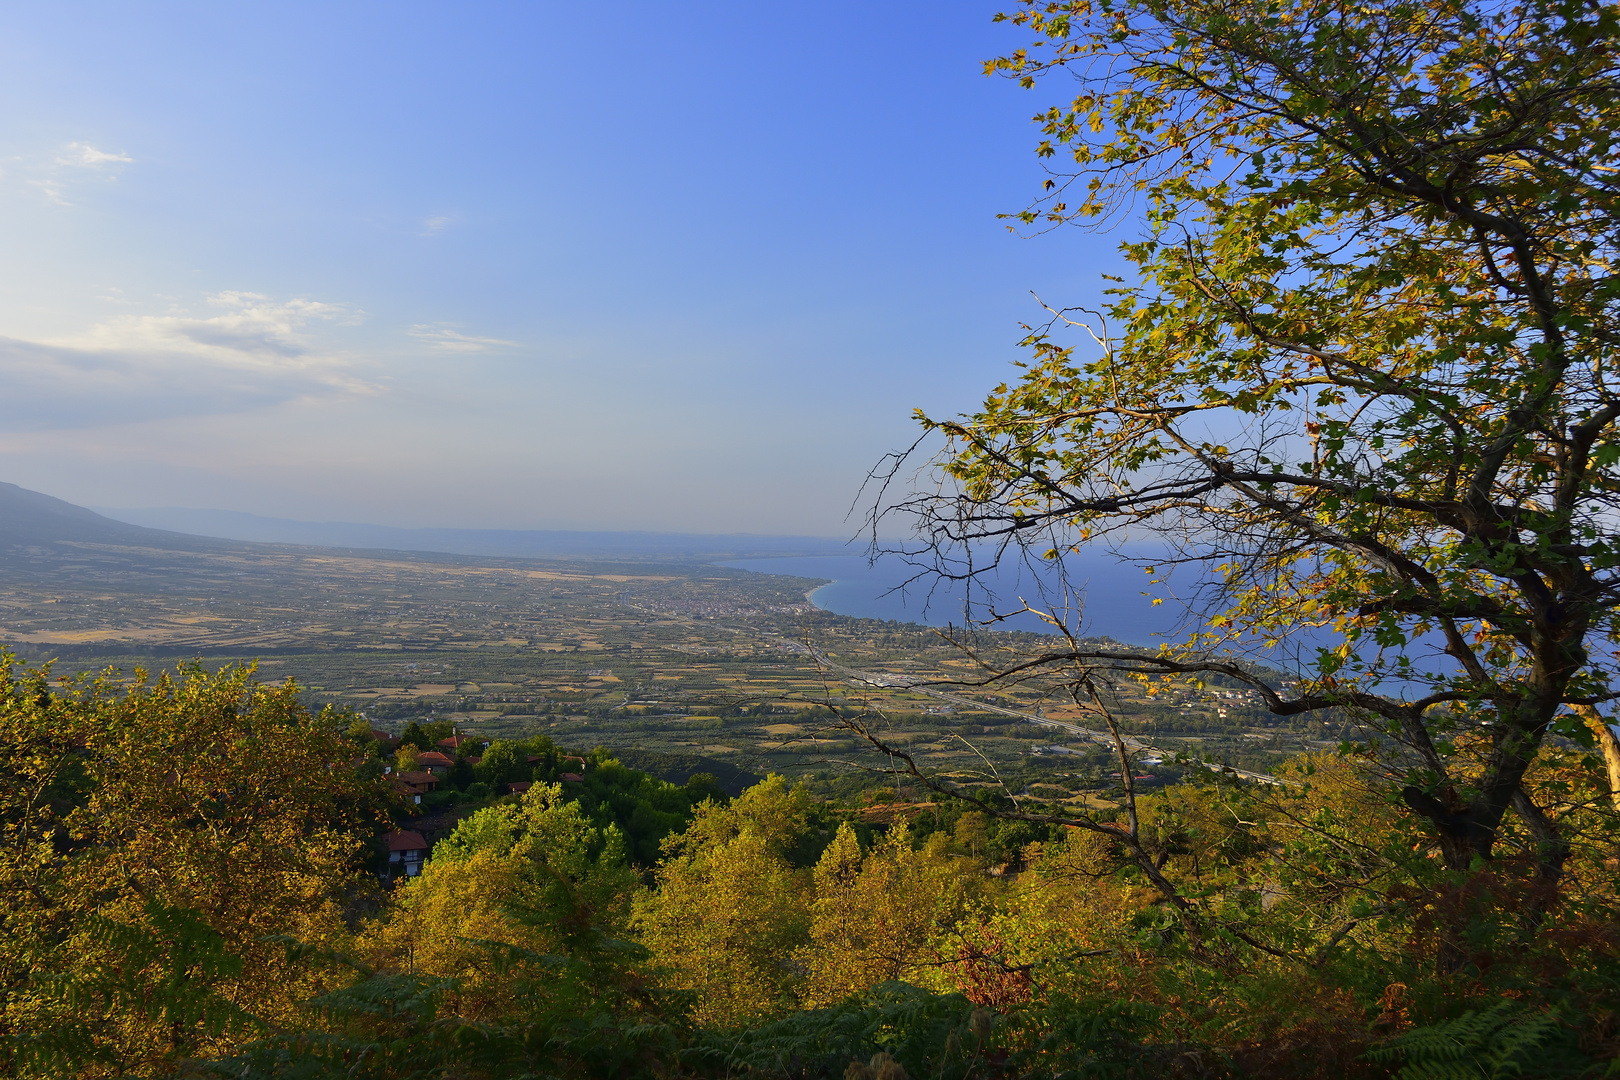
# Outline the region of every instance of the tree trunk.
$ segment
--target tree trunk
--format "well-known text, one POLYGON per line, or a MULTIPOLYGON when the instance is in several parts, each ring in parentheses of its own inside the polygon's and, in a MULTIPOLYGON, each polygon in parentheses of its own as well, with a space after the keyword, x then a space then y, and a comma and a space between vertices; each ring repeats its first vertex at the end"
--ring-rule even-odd
POLYGON ((1594 706, 1588 705, 1571 706, 1591 730, 1602 753, 1607 769, 1611 798, 1616 809, 1620 811, 1620 740, 1594 706))

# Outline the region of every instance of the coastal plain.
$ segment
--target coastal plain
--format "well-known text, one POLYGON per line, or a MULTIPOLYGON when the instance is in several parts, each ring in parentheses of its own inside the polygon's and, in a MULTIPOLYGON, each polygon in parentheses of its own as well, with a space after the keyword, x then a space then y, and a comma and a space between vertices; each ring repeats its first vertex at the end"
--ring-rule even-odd
MULTIPOLYGON (((491 739, 544 733, 573 748, 607 747, 639 767, 671 774, 706 770, 742 777, 782 771, 833 791, 893 783, 892 764, 838 723, 858 716, 890 746, 960 783, 991 784, 1069 798, 1105 797, 1118 786, 1118 765, 1105 746, 1035 722, 1041 718, 1099 727, 1094 707, 1073 702, 1048 685, 978 687, 984 669, 1040 648, 1042 640, 1028 633, 981 633, 968 644, 925 626, 842 616, 815 608, 806 595, 823 581, 678 560, 506 559, 237 543, 124 527, 0 543, 0 641, 30 663, 50 663, 58 676, 111 669, 125 676, 193 661, 211 667, 254 661, 263 680, 295 679, 313 705, 352 710, 393 731, 414 720, 449 719, 465 732, 491 739), (854 681, 821 660, 878 677, 854 681), (926 687, 949 689, 952 701, 927 694, 926 687)), ((1178 751, 1256 769, 1335 738, 1319 724, 1278 722, 1238 687, 1118 684, 1109 705, 1124 729, 1165 749, 1143 774, 1170 780, 1178 751)))

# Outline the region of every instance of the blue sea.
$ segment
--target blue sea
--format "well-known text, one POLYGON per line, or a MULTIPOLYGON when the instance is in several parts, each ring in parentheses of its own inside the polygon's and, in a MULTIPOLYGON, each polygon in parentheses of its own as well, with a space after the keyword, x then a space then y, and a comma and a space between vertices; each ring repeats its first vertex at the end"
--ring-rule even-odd
MULTIPOLYGON (((1164 642, 1184 640, 1194 622, 1198 587, 1204 580, 1193 566, 1166 575, 1167 567, 1128 561, 1100 552, 1071 555, 1063 564, 1074 603, 1064 615, 1077 637, 1107 637, 1123 644, 1152 647, 1164 642)), ((832 579, 809 595, 818 608, 842 615, 933 626, 963 625, 964 593, 960 585, 918 576, 917 568, 894 556, 884 556, 871 563, 864 555, 780 557, 728 561, 718 565, 764 573, 832 579)), ((991 607, 998 612, 1016 610, 1023 598, 1032 606, 1063 610, 1063 593, 1054 568, 1033 569, 1020 563, 986 576, 991 607)), ((1299 671, 1310 666, 1318 647, 1336 644, 1338 638, 1327 630, 1305 630, 1273 650, 1254 646, 1237 648, 1252 659, 1286 670, 1299 671)), ((1455 662, 1441 654, 1441 640, 1436 636, 1413 649, 1413 662, 1422 671, 1450 671, 1455 662)), ((1053 634, 1053 628, 1032 614, 1017 614, 998 624, 999 628, 1053 634)), ((975 591, 975 618, 983 619, 989 596, 975 591)))
MULTIPOLYGON (((961 585, 918 576, 918 569, 897 556, 884 556, 871 563, 864 555, 763 558, 728 561, 719 565, 763 573, 832 579, 809 595, 818 608, 842 615, 936 626, 963 625, 965 593, 961 585)), ((1150 646, 1176 634, 1186 611, 1169 585, 1149 585, 1154 578, 1141 567, 1101 554, 1072 556, 1064 563, 1071 593, 1065 617, 1081 636, 1106 636, 1123 643, 1150 646), (1155 607, 1149 594, 1169 600, 1155 607)), ((975 587, 976 616, 982 617, 986 600, 997 612, 1018 610, 1022 598, 1032 607, 1064 609, 1066 603, 1055 573, 1045 568, 1040 576, 1026 566, 1000 569, 985 578, 989 593, 983 596, 975 587)), ((1054 628, 1031 614, 1017 614, 1000 624, 1000 628, 1050 633, 1054 628)))

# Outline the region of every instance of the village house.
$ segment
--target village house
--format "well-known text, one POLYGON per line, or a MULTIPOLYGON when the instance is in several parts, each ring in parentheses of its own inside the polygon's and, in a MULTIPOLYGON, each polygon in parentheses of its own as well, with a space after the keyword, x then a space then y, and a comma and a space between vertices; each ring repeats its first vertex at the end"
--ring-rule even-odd
POLYGON ((396 773, 393 777, 396 787, 410 800, 415 804, 420 804, 423 796, 435 790, 440 779, 431 772, 418 770, 396 773))
POLYGON ((424 769, 439 777, 446 776, 455 763, 453 758, 437 751, 427 751, 419 755, 417 762, 419 768, 424 769))
POLYGON ((429 853, 429 842, 419 833, 411 831, 391 831, 383 837, 388 854, 388 863, 383 875, 385 882, 401 876, 414 877, 419 875, 429 853))

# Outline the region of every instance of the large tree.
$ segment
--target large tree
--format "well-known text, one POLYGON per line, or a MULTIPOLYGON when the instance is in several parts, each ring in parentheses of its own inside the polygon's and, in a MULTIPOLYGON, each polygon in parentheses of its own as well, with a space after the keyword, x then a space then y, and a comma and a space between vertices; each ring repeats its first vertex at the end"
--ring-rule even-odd
POLYGON ((1061 310, 1030 335, 1024 372, 969 417, 922 420, 947 441, 936 462, 940 486, 878 510, 914 514, 920 531, 950 573, 976 573, 990 551, 1060 558, 1077 545, 1152 534, 1206 570, 1219 600, 1187 641, 1151 657, 1074 640, 1019 667, 1090 679, 1100 667, 1143 676, 1219 672, 1253 685, 1278 715, 1345 709, 1376 724, 1405 752, 1404 801, 1431 825, 1448 866, 1463 870, 1513 835, 1533 853, 1543 881, 1557 880, 1569 851, 1553 808, 1529 798, 1525 778, 1553 731, 1616 748, 1601 715, 1615 697, 1620 388, 1616 381, 1620 230, 1620 8, 1613 3, 1449 0, 1030 0, 1003 18, 1032 32, 1036 43, 988 65, 1031 88, 1058 74, 1073 78, 1073 98, 1038 115, 1052 178, 1020 221, 1032 229, 1138 222, 1140 234, 1121 248, 1137 272, 1093 318, 1061 310), (1234 656, 1301 633, 1319 649, 1300 682, 1285 688, 1234 656), (1085 323, 1096 345, 1071 345, 1063 332, 1085 323))

